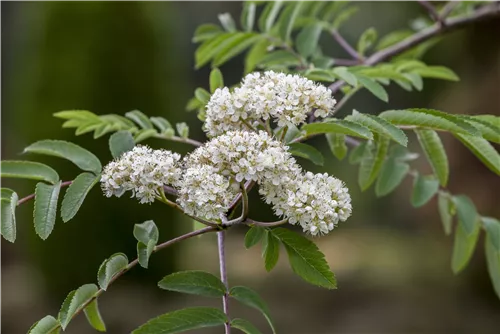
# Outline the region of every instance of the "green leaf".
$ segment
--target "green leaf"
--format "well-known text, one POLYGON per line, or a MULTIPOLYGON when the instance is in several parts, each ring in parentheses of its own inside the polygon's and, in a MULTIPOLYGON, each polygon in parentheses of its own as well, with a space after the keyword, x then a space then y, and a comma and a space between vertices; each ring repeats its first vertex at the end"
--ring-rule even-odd
POLYGON ((266 6, 259 19, 259 24, 258 22, 259 30, 266 33, 270 31, 283 4, 283 2, 281 1, 272 1, 274 2, 269 2, 266 6))
POLYGON ((364 126, 373 132, 386 136, 403 146, 407 146, 408 139, 404 132, 400 129, 391 124, 385 120, 376 116, 368 114, 363 114, 353 110, 353 114, 346 117, 346 120, 358 123, 364 126))
POLYGON ((33 324, 28 333, 29 334, 59 334, 60 330, 59 332, 60 325, 59 321, 52 316, 49 315, 45 316, 45 317, 33 324))
POLYGON ((70 161, 83 170, 92 172, 96 174, 101 172, 102 166, 98 158, 91 152, 75 144, 69 142, 58 140, 43 140, 32 144, 23 150, 26 152, 54 156, 66 159, 70 161))
POLYGON ((173 129, 172 126, 169 121, 162 117, 150 117, 151 122, 158 128, 161 133, 165 133, 169 130, 173 129))
POLYGON ((332 71, 332 73, 336 75, 341 79, 348 83, 348 84, 352 86, 356 86, 358 82, 357 77, 353 74, 351 73, 347 67, 339 66, 340 67, 335 67, 332 71))
POLYGON ((239 330, 247 334, 261 334, 261 332, 251 323, 247 320, 239 318, 235 318, 237 319, 232 319, 230 324, 232 328, 234 328, 239 330))
POLYGON ((266 235, 263 244, 263 256, 265 264, 265 268, 268 272, 272 270, 276 265, 278 261, 279 257, 279 250, 280 252, 279 245, 280 247, 279 240, 270 232, 266 230, 266 235))
POLYGON ((96 127, 95 129, 93 138, 96 139, 97 139, 114 130, 111 124, 107 124, 105 123, 96 127))
POLYGON ((482 138, 469 135, 461 134, 454 134, 476 157, 485 164, 485 166, 498 175, 500 175, 500 155, 490 143, 486 140, 482 138))
POLYGON ((106 332, 106 327, 102 317, 99 310, 98 305, 97 299, 96 299, 90 303, 84 310, 85 315, 89 323, 92 327, 98 331, 102 332, 106 332))
POLYGON ((334 156, 339 160, 343 160, 346 156, 348 151, 348 147, 345 143, 345 135, 341 134, 329 133, 327 135, 326 133, 326 138, 331 151, 334 156))
POLYGON ((265 235, 266 231, 265 229, 259 226, 252 226, 248 231, 245 236, 245 240, 244 241, 246 250, 252 247, 261 241, 262 237, 265 235))
POLYGON ((143 129, 153 129, 154 127, 150 120, 149 119, 145 114, 138 110, 135 110, 128 112, 124 115, 133 121, 137 124, 143 129))
POLYGON ((15 192, 10 189, 5 188, 1 188, 1 227, 0 231, 2 236, 8 241, 13 243, 16 238, 16 224, 15 209, 18 203, 18 196, 15 192))
POLYGON ((312 146, 306 144, 300 143, 294 143, 288 145, 290 150, 289 150, 291 154, 310 160, 315 164, 321 166, 323 166, 324 161, 323 156, 320 151, 319 151, 315 148, 312 146))
POLYGON ((464 231, 469 235, 473 233, 477 219, 478 214, 476 208, 474 204, 468 196, 462 195, 452 196, 452 200, 455 206, 460 225, 462 225, 464 231))
POLYGON ((459 77, 450 69, 442 66, 429 66, 425 67, 421 67, 413 69, 412 72, 422 77, 427 78, 432 78, 453 81, 459 81, 459 77))
POLYGON ((496 219, 488 217, 482 217, 482 221, 484 225, 486 230, 485 251, 488 270, 494 289, 498 297, 500 298, 500 222, 496 219))
POLYGON ((363 32, 358 41, 357 48, 357 50, 360 55, 364 55, 366 50, 367 50, 374 45, 377 39, 377 34, 376 30, 372 27, 363 32))
POLYGON ((301 30, 297 36, 296 41, 296 47, 300 55, 306 58, 312 55, 316 50, 322 30, 322 25, 318 23, 314 23, 306 26, 301 30))
POLYGON ((253 30, 253 27, 255 22, 256 4, 252 2, 245 2, 241 16, 241 25, 245 31, 249 32, 253 30))
POLYGON ((380 136, 377 143, 377 150, 374 156, 369 146, 365 151, 361 163, 359 171, 358 179, 358 183, 363 192, 364 191, 369 188, 376 179, 385 160, 387 154, 389 143, 389 138, 384 136, 380 136))
POLYGON ((128 259, 126 255, 122 253, 116 253, 112 255, 101 264, 99 268, 97 277, 98 279, 98 283, 101 289, 106 290, 108 286, 115 276, 127 268, 128 264, 128 259))
POLYGON ((349 163, 352 164, 356 164, 360 163, 367 154, 371 154, 370 147, 370 146, 367 142, 363 142, 352 150, 349 156, 349 163), (365 151, 370 151, 369 153, 365 151))
POLYGON ((113 158, 118 158, 124 153, 130 151, 134 148, 135 144, 134 138, 130 132, 122 130, 117 132, 110 136, 109 141, 109 148, 113 158))
POLYGON ((134 229, 133 234, 134 236, 137 240, 146 244, 151 240, 155 241, 155 244, 158 240, 159 236, 159 232, 157 227, 154 222, 155 221, 149 220, 143 223, 134 225, 134 229))
POLYGON ((218 15, 218 18, 221 24, 226 31, 231 32, 235 32, 236 30, 236 25, 230 13, 223 13, 218 15))
POLYGON ((134 141, 137 143, 141 142, 152 137, 153 137, 158 134, 157 133, 156 129, 142 129, 137 132, 134 138, 134 141))
POLYGON ((385 102, 388 102, 388 95, 384 88, 378 83, 375 81, 365 76, 360 75, 356 75, 357 79, 362 86, 364 87, 374 95, 378 98, 385 102))
POLYGON ((61 324, 62 329, 65 330, 72 318, 82 306, 88 302, 94 297, 98 290, 97 286, 94 284, 85 284, 76 290, 69 293, 62 305, 59 313, 58 318, 61 324))
POLYGON ((315 68, 311 69, 308 69, 303 75, 307 78, 314 81, 332 82, 336 80, 336 77, 332 74, 330 70, 327 70, 319 68, 315 68))
POLYGON ((438 208, 444 231, 446 235, 450 235, 452 230, 452 223, 454 212, 454 203, 450 199, 450 195, 446 193, 438 192, 438 208))
POLYGON ((247 74, 253 71, 257 65, 264 57, 267 53, 267 49, 270 44, 269 40, 263 39, 254 44, 246 54, 245 61, 245 68, 244 73, 247 74))
POLYGON ((473 126, 478 129, 482 137, 491 142, 500 143, 500 126, 493 125, 491 122, 485 121, 480 118, 468 116, 462 116, 462 118, 473 126))
POLYGON ((224 44, 224 46, 220 48, 219 52, 215 55, 212 63, 212 67, 218 67, 239 54, 256 42, 263 37, 262 36, 254 33, 240 33, 237 37, 232 39, 224 44))
POLYGON ((500 116, 490 115, 486 114, 484 115, 478 115, 472 116, 473 119, 488 123, 496 128, 500 128, 500 116))
POLYGON ((44 240, 48 237, 54 228, 56 218, 58 198, 61 186, 61 181, 54 185, 49 185, 41 182, 36 185, 35 193, 34 216, 34 224, 36 233, 44 240))
POLYGON ((195 43, 202 42, 213 38, 222 33, 222 29, 218 25, 212 24, 204 24, 199 26, 196 30, 192 39, 192 42, 195 43))
POLYGON ((404 77, 406 78, 412 83, 413 87, 419 91, 421 91, 423 88, 423 82, 422 77, 417 74, 413 73, 403 73, 404 77))
POLYGON ((224 325, 224 323, 228 320, 225 314, 219 309, 207 307, 192 307, 179 310, 168 313, 152 319, 132 332, 132 334, 171 334, 185 332, 191 330, 224 325))
POLYGON ((380 39, 375 49, 375 51, 379 51, 397 43, 405 39, 410 36, 414 33, 413 31, 408 29, 403 29, 405 30, 397 30, 389 33, 380 39))
POLYGON ((325 133, 332 133, 343 134, 358 137, 365 139, 373 139, 373 135, 369 129, 362 125, 346 120, 328 119, 328 122, 306 124, 302 128, 302 130, 305 130, 307 135, 325 133))
POLYGON ((216 89, 225 87, 224 86, 224 84, 223 77, 221 71, 217 68, 215 68, 211 71, 209 80, 210 84, 210 90, 213 94, 214 93, 216 89))
POLYGON ((416 133, 421 146, 435 174, 443 187, 447 185, 449 174, 449 167, 447 155, 443 145, 438 134, 434 130, 422 129, 420 130, 415 130, 415 134, 416 133))
POLYGON ((469 262, 471 258, 478 240, 480 228, 480 224, 476 221, 474 221, 473 229, 471 233, 469 233, 464 229, 463 225, 459 224, 456 227, 454 243, 453 247, 452 260, 451 266, 454 274, 457 274, 465 268, 469 262))
POLYGON ((195 55, 195 68, 198 69, 200 68, 213 58, 223 47, 233 39, 238 37, 241 33, 235 32, 237 33, 222 33, 218 35, 214 38, 206 41, 196 50, 195 55))
POLYGON ((227 290, 223 282, 218 278, 212 274, 204 271, 190 270, 192 271, 187 271, 177 272, 166 276, 157 284, 161 289, 178 292, 205 296, 210 297, 221 297, 225 294, 227 290))
POLYGON ((288 7, 284 10, 280 18, 279 25, 279 29, 281 40, 288 42, 290 38, 295 22, 303 7, 303 2, 293 2, 295 3, 290 3, 288 7))
POLYGON ((407 109, 403 110, 393 110, 385 111, 378 116, 395 125, 403 125, 423 127, 437 130, 448 131, 454 133, 458 133, 476 135, 480 135, 479 131, 468 123, 456 116, 439 111, 430 109, 407 109))
POLYGON ((271 68, 274 66, 295 66, 300 64, 300 60, 297 56, 286 50, 278 50, 269 53, 263 56, 258 62, 259 67, 271 68))
POLYGON ((433 175, 425 176, 418 174, 414 179, 412 196, 411 199, 411 204, 415 207, 419 207, 424 205, 438 192, 439 188, 439 182, 433 175))
POLYGON ((406 163, 398 161, 396 157, 391 156, 384 162, 379 175, 376 183, 375 192, 378 197, 384 196, 390 193, 398 187, 408 173, 410 169, 409 165, 406 163))
POLYGON ((153 240, 151 240, 146 244, 145 244, 139 241, 137 245, 138 263, 139 261, 140 266, 146 269, 148 268, 149 259, 155 248, 156 244, 153 240))
POLYGON ((325 259, 324 255, 319 249, 316 244, 299 234, 283 228, 277 228, 272 230, 272 233, 284 244, 287 251, 292 270, 306 281, 314 285, 330 289, 336 289, 336 280, 334 275, 331 271, 325 259))
POLYGON ((67 222, 74 217, 80 208, 89 192, 93 187, 100 179, 100 174, 96 176, 96 175, 90 173, 84 172, 76 177, 69 187, 65 194, 62 204, 61 209, 61 217, 64 222, 67 222))
POLYGON ((69 110, 67 111, 62 111, 54 113, 53 116, 57 118, 65 119, 70 120, 74 119, 84 121, 94 120, 95 121, 100 121, 99 116, 89 111, 85 110, 69 110))
POLYGON ((230 289, 229 295, 240 302, 245 305, 256 309, 260 311, 264 316, 268 322, 271 328, 273 333, 277 333, 276 332, 275 328, 271 319, 270 312, 268 307, 264 300, 253 290, 247 287, 241 286, 236 286, 230 289))
POLYGON ((338 13, 335 13, 335 17, 336 17, 332 24, 332 27, 337 30, 339 29, 341 25, 352 17, 359 9, 358 7, 353 7, 353 6, 344 9, 338 13))
POLYGON ((189 134, 189 127, 186 122, 182 122, 180 123, 176 123, 176 129, 178 133, 181 138, 188 138, 189 134))
POLYGON ((209 92, 202 88, 197 88, 194 93, 195 97, 201 102, 203 106, 207 104, 209 101, 211 96, 209 92))
POLYGON ((19 178, 36 180, 48 182, 54 184, 59 181, 59 177, 56 171, 47 165, 35 162, 27 161, 12 161, 9 160, 5 161, 1 161, 0 164, 1 178, 19 178))

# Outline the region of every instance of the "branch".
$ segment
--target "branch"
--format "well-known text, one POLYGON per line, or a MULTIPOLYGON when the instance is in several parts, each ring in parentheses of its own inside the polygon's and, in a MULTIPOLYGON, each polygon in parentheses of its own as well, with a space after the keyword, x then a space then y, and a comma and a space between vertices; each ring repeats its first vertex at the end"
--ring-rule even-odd
POLYGON ((288 218, 279 221, 271 222, 262 222, 253 220, 248 218, 249 219, 246 219, 245 223, 247 223, 250 225, 254 225, 264 227, 269 227, 282 225, 288 222, 288 218))
POLYGON ((192 145, 196 147, 202 146, 204 144, 201 142, 197 141, 193 139, 188 138, 184 138, 176 136, 167 136, 160 134, 158 134, 154 136, 155 138, 169 140, 176 142, 184 143, 192 145))
MULTIPOLYGON (((171 245, 198 235, 218 231, 218 229, 214 227, 205 227, 205 228, 193 231, 180 236, 176 238, 170 240, 158 245, 154 248, 153 253, 155 253, 171 245)), ((116 280, 120 277, 138 264, 138 258, 128 264, 127 267, 118 273, 108 282, 108 287, 116 280)), ((71 318, 72 319, 74 318, 91 303, 101 295, 106 290, 99 289, 95 295, 85 303, 75 312, 71 318)), ((54 330, 61 327, 60 323, 54 330)))
MULTIPOLYGON (((491 4, 483 6, 470 15, 461 17, 453 18, 444 21, 444 25, 436 24, 413 35, 404 40, 378 52, 366 59, 365 64, 368 65, 374 65, 404 52, 411 48, 432 38, 445 33, 450 32, 471 24, 496 17, 500 15, 500 3, 496 2, 491 4)), ((333 93, 336 93, 346 82, 338 81, 329 86, 333 93)))
POLYGON ((228 286, 228 282, 226 269, 225 248, 225 231, 217 231, 218 246, 219 258, 219 263, 221 280, 225 286, 226 290, 222 298, 223 308, 224 313, 228 319, 225 323, 225 334, 230 334, 231 329, 229 319, 229 303, 228 286))
POLYGON ((426 9, 429 13, 429 14, 434 21, 439 22, 439 23, 441 26, 445 25, 445 23, 438 13, 433 5, 427 1, 423 1, 419 0, 418 3, 426 9))
POLYGON ((362 58, 357 52, 354 48, 352 48, 350 44, 344 39, 336 29, 331 29, 330 32, 333 37, 344 50, 356 60, 362 60, 362 58))
MULTIPOLYGON (((19 200, 18 199, 17 206, 18 206, 27 202, 35 197, 35 193, 33 193, 19 200)), ((66 181, 61 183, 61 188, 66 187, 72 184, 73 180, 69 181, 66 181)))

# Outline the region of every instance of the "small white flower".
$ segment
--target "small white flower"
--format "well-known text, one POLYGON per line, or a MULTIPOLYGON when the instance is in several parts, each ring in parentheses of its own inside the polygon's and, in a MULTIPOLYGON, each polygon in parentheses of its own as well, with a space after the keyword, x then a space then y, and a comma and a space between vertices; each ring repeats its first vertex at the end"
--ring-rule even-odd
POLYGON ((179 165, 180 155, 166 150, 154 150, 146 146, 136 146, 132 150, 125 153, 118 159, 114 160, 104 167, 103 173, 101 179, 101 186, 106 196, 110 197, 114 195, 120 197, 125 191, 132 191, 132 196, 138 198, 141 203, 146 203, 153 202, 159 194, 159 190, 165 185, 177 186, 181 176, 181 169, 179 165))

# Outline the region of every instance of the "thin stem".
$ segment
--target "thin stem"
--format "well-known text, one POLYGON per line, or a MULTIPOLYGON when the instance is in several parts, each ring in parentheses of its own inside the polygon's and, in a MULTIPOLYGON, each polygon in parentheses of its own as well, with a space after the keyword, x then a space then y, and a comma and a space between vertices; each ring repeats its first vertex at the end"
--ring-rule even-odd
POLYGON ((288 218, 279 221, 271 222, 263 222, 257 221, 247 218, 245 222, 246 223, 250 225, 254 225, 258 226, 267 227, 277 226, 285 224, 288 222, 288 218))
POLYGON ((176 136, 167 136, 160 134, 153 136, 156 138, 168 140, 176 142, 184 143, 192 145, 198 147, 203 145, 204 144, 200 142, 193 139, 188 138, 184 138, 176 136))
POLYGON ((331 29, 330 32, 333 37, 338 43, 350 56, 359 61, 363 59, 358 53, 343 37, 336 29, 331 29))
POLYGON ((420 0, 417 2, 429 12, 429 14, 434 21, 438 22, 442 25, 444 25, 444 23, 442 19, 438 13, 433 5, 427 1, 422 1, 420 0))
POLYGON ((221 280, 226 287, 226 291, 222 298, 223 311, 226 316, 228 320, 225 324, 225 334, 230 334, 231 329, 229 319, 229 300, 228 289, 229 289, 226 269, 225 248, 225 231, 223 230, 217 232, 218 247, 219 257, 219 263, 221 280))
POLYGON ((447 18, 451 13, 455 7, 459 4, 459 1, 449 1, 443 8, 440 14, 441 21, 447 18))
POLYGON ((242 211, 241 216, 235 219, 228 221, 226 216, 222 215, 221 214, 222 224, 224 226, 229 226, 237 224, 239 224, 245 221, 248 216, 249 210, 249 206, 248 195, 246 189, 246 184, 242 182, 240 184, 241 191, 241 195, 242 211))
MULTIPOLYGON (((32 194, 31 194, 18 200, 17 205, 18 206, 25 203, 29 201, 35 197, 35 193, 34 193, 32 194)), ((61 183, 61 188, 66 187, 72 184, 73 181, 72 180, 70 181, 66 181, 61 183)))
POLYGON ((244 120, 240 119, 242 123, 246 126, 251 130, 257 132, 257 130, 250 124, 249 124, 247 120, 244 120))
MULTIPOLYGON (((218 231, 220 229, 213 227, 206 227, 201 229, 190 232, 173 239, 167 241, 163 243, 158 245, 154 248, 153 253, 155 253, 161 250, 181 241, 186 240, 195 236, 201 235, 206 233, 218 231)), ((108 288, 115 281, 120 277, 138 264, 138 259, 135 259, 128 264, 123 270, 119 272, 110 280, 108 284, 108 288)), ((71 319, 75 318, 78 314, 82 312, 86 307, 100 296, 100 295, 106 291, 100 288, 95 295, 81 306, 71 317, 71 319)), ((60 327, 60 323, 54 330, 60 327)))
POLYGON ((285 126, 282 131, 280 140, 282 143, 285 138, 286 134, 288 130, 288 126, 285 126))
MULTIPOLYGON (((242 193, 238 193, 233 200, 230 205, 227 214, 228 217, 232 214, 239 203, 240 199, 241 201, 242 193)), ((255 181, 248 181, 245 183, 245 187, 248 194, 255 184, 255 181)))

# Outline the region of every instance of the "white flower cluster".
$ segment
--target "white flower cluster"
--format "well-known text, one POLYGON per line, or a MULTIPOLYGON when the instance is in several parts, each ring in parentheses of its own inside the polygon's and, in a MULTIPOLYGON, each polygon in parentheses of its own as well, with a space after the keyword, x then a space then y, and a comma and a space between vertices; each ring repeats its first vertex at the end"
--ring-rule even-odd
POLYGON ((268 71, 261 74, 257 72, 249 74, 243 79, 241 86, 230 92, 228 88, 216 89, 207 105, 206 112, 205 129, 210 137, 217 136, 231 130, 247 130, 270 118, 277 122, 280 127, 290 123, 297 125, 305 122, 308 113, 314 110, 314 116, 319 117, 326 117, 332 112, 336 102, 327 88, 301 76, 268 71))
POLYGON ((291 182, 278 186, 267 183, 262 184, 259 190, 260 194, 263 195, 267 203, 272 205, 276 215, 288 218, 291 224, 299 224, 305 232, 315 235, 327 234, 337 225, 339 221, 345 221, 351 214, 352 209, 350 196, 347 189, 339 179, 332 177, 327 174, 315 174, 308 172, 299 176, 291 182))
POLYGON ((125 153, 118 159, 107 164, 103 171, 101 179, 101 186, 106 196, 109 197, 113 195, 120 197, 125 191, 132 191, 133 195, 143 203, 153 202, 156 197, 160 195, 159 190, 165 185, 177 186, 181 177, 182 171, 179 165, 180 155, 166 150, 154 150, 146 146, 136 146, 134 149, 125 153))

